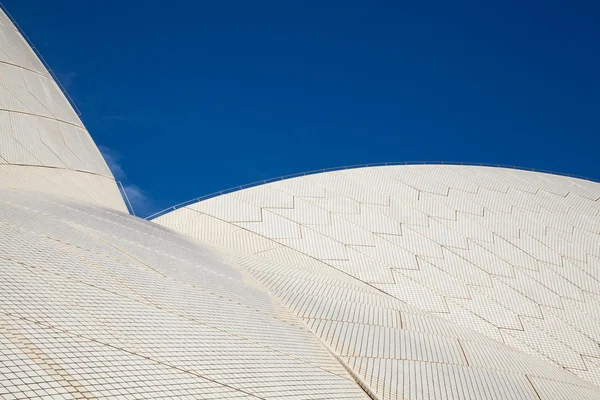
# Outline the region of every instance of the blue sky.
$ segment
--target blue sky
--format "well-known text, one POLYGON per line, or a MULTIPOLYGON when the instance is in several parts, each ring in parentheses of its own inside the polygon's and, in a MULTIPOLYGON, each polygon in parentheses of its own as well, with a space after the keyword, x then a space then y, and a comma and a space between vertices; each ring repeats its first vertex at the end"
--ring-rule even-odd
POLYGON ((138 214, 146 215, 185 200, 241 184, 298 172, 347 165, 394 161, 452 161, 497 163, 583 175, 600 181, 600 2, 556 1, 451 2, 353 1, 156 1, 6 0, 2 1, 62 81, 82 113, 84 123, 113 166, 114 172, 130 188, 138 214))

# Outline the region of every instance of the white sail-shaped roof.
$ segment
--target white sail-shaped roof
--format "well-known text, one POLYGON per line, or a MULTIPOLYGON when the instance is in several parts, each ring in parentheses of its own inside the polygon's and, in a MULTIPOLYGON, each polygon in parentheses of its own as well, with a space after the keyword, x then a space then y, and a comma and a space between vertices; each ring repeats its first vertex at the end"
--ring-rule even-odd
POLYGON ((121 210, 126 210, 121 194, 107 165, 85 127, 59 87, 30 46, 4 12, 0 9, 0 185, 7 187, 24 188, 53 193, 121 210))
POLYGON ((366 394, 337 359, 303 323, 261 284, 234 261, 213 249, 154 224, 126 214, 47 194, 0 189, 0 370, 0 398, 95 399, 133 398, 254 399, 274 398, 309 399, 368 399, 366 394))
MULTIPOLYGON (((330 341, 365 380, 381 385, 381 398, 415 398, 407 385, 393 393, 384 388, 396 387, 409 371, 403 362, 413 357, 416 346, 427 354, 418 356, 419 362, 432 355, 435 365, 456 363, 445 358, 447 348, 389 331, 392 327, 401 331, 405 322, 393 321, 390 327, 389 316, 373 311, 360 297, 344 288, 333 289, 316 284, 280 282, 306 270, 316 274, 335 273, 365 285, 429 315, 519 351, 599 386, 600 380, 600 184, 580 179, 520 170, 472 166, 418 165, 359 168, 308 175, 264 184, 195 203, 155 218, 155 222, 210 243, 251 254, 270 261, 288 265, 287 273, 281 266, 276 275, 251 267, 253 273, 296 311, 324 340, 330 341), (298 304, 299 291, 311 301, 298 304), (364 318, 357 325, 345 326, 357 318, 364 318)), ((487 354, 502 355, 488 349, 477 355, 463 348, 468 365, 474 365, 471 356, 483 361, 487 354)), ((520 363, 502 362, 508 370, 520 363)), ((444 337, 451 331, 437 330, 444 337)))
POLYGON ((396 166, 343 170, 278 181, 195 203, 148 221, 129 215, 106 163, 61 90, 8 17, 0 11, 0 399, 299 399, 448 400, 600 400, 600 185, 586 180, 509 169, 453 166, 396 166))

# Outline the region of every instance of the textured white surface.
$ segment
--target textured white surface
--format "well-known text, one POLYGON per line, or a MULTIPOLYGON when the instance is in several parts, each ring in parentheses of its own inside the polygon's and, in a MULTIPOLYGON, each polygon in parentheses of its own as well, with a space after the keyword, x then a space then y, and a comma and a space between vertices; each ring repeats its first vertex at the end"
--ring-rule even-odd
POLYGON ((272 260, 229 249, 210 246, 136 217, 43 193, 0 189, 0 330, 0 398, 145 398, 365 399, 401 399, 473 399, 600 399, 600 388, 551 363, 409 305, 341 271, 288 248, 269 250, 272 260))
POLYGON ((0 188, 0 369, 0 399, 25 398, 111 398, 276 399, 368 399, 366 395, 342 365, 300 321, 256 280, 226 256, 181 235, 132 216, 39 193, 21 193, 0 188))
POLYGON ((4 180, 3 186, 18 188, 31 186, 31 180, 37 175, 37 181, 47 180, 47 183, 35 184, 36 190, 57 193, 59 187, 61 194, 82 201, 90 201, 108 207, 125 211, 126 207, 110 171, 94 142, 59 87, 21 35, 0 9, 0 168, 0 180, 4 180))
POLYGON ((48 72, 7 17, 0 10, 0 399, 144 398, 247 399, 467 399, 600 400, 600 185, 592 182, 524 171, 477 167, 411 166, 355 169, 296 178, 236 192, 179 209, 154 220, 176 232, 117 211, 126 209, 111 173, 87 131, 48 72))
MULTIPOLYGON (((360 168, 312 175, 280 181, 213 198, 169 213, 156 219, 158 223, 206 241, 274 260, 285 260, 298 268, 334 268, 413 306, 532 355, 600 386, 600 184, 573 178, 511 169, 464 166, 421 165, 360 168)), ((340 301, 348 295, 339 291, 340 301)))
POLYGON ((221 250, 261 281, 293 311, 331 349, 351 368, 378 399, 454 399, 530 399, 543 400, 557 398, 551 390, 539 395, 549 385, 556 387, 563 399, 600 399, 600 388, 577 377, 573 374, 536 357, 522 352, 488 337, 410 306, 395 298, 330 266, 308 259, 296 252, 283 248, 270 255, 275 261, 230 250, 221 250))

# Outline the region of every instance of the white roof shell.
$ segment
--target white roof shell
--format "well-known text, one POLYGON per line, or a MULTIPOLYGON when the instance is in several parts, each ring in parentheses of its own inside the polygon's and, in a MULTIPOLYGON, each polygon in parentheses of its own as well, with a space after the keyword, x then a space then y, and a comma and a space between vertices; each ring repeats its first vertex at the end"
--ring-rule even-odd
POLYGON ((4 12, 0 8, 0 185, 6 187, 25 188, 52 193, 125 211, 127 210, 112 174, 91 137, 59 87, 30 46, 4 12))
POLYGON ((0 350, 0 398, 91 399, 135 398, 252 399, 279 398, 315 399, 368 399, 367 395, 318 338, 259 282, 227 256, 176 233, 130 215, 47 194, 0 189, 0 350))
POLYGON ((299 253, 281 252, 280 261, 196 241, 184 235, 124 213, 43 193, 0 188, 0 313, 0 398, 69 398, 328 399, 579 399, 599 399, 599 387, 541 358, 410 305, 342 271, 299 253))
POLYGON ((533 400, 600 399, 598 341, 600 313, 599 267, 600 185, 583 180, 501 169, 435 166, 368 168, 296 178, 237 192, 182 208, 149 222, 128 215, 113 178, 91 138, 54 81, 8 18, 0 12, 0 365, 0 399, 142 398, 247 399, 529 399, 533 400))
MULTIPOLYGON (((598 386, 600 381, 600 184, 575 178, 512 169, 472 166, 413 165, 358 168, 310 175, 273 182, 202 201, 156 217, 155 222, 210 243, 248 253, 301 270, 339 272, 432 316, 452 322, 453 326, 464 328, 565 370, 598 386)), ((344 313, 333 316, 325 326, 306 317, 306 309, 295 310, 326 342, 355 341, 341 350, 356 371, 365 371, 364 379, 388 387, 406 373, 388 366, 406 358, 392 350, 411 346, 404 337, 378 331, 389 322, 382 323, 378 314, 366 313, 373 320, 347 338, 348 330, 333 327, 360 312, 345 304, 344 313), (352 364, 361 357, 376 365, 352 364)), ((285 286, 273 290, 294 309, 296 291, 285 286)), ((334 300, 344 303, 354 296, 342 290, 335 292, 334 300)), ((311 304, 321 313, 331 315, 331 301, 321 305, 311 304)), ((260 271, 253 274, 269 287, 273 277, 260 271)), ((308 289, 310 296, 323 297, 321 287, 308 289)), ((384 391, 377 393, 384 398, 395 398, 384 391)), ((438 357, 435 363, 454 363, 438 357)))

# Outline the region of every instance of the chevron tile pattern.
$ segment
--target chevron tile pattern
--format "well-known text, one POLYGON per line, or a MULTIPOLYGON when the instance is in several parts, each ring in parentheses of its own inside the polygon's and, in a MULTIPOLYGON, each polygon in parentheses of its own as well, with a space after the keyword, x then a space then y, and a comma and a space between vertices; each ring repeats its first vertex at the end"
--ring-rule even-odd
POLYGON ((102 155, 56 82, 9 18, 0 10, 0 399, 205 399, 600 400, 600 184, 579 179, 513 169, 433 165, 393 166, 349 169, 283 180, 227 194, 177 209, 150 222, 129 215, 115 181, 102 155))
MULTIPOLYGON (((417 165, 359 168, 311 175, 275 182, 213 198, 173 211, 153 221, 207 242, 256 255, 263 258, 317 271, 332 268, 418 309, 473 331, 563 369, 596 385, 600 385, 600 184, 575 178, 512 169, 468 166, 417 165)), ((339 302, 347 295, 339 291, 339 302)))
POLYGON ((411 306, 333 267, 308 259, 302 262, 302 256, 286 261, 273 261, 257 256, 252 258, 245 253, 221 249, 231 259, 258 279, 311 329, 354 373, 363 387, 377 399, 461 399, 552 399, 550 394, 538 395, 549 382, 560 389, 564 399, 598 399, 600 388, 559 367, 500 342, 411 306))

